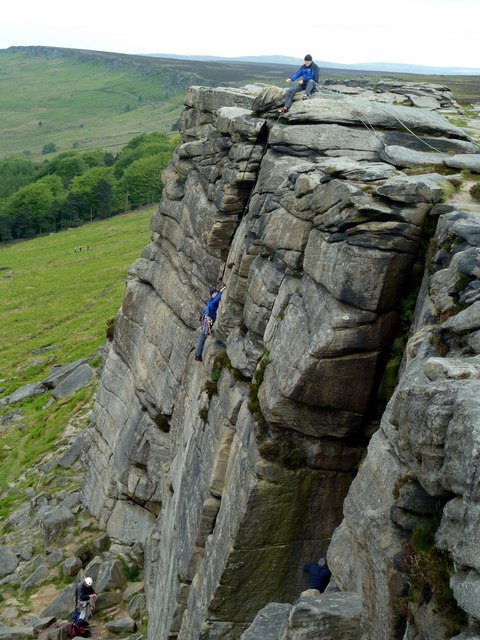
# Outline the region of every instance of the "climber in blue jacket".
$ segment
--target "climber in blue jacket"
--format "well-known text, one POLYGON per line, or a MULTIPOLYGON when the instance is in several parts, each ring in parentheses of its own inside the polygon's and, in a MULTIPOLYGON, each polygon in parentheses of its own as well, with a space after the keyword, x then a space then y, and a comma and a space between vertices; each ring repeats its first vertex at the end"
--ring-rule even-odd
POLYGON ((204 346, 207 336, 211 333, 211 329, 216 319, 218 307, 223 292, 226 288, 226 284, 222 284, 221 288, 213 287, 210 290, 210 297, 206 305, 205 310, 201 318, 201 330, 195 351, 195 360, 202 362, 203 360, 202 355, 204 346))
POLYGON ((318 88, 319 74, 319 67, 314 63, 311 55, 307 54, 304 59, 304 64, 291 77, 286 80, 289 83, 294 82, 295 84, 286 92, 284 105, 279 111, 280 113, 284 113, 288 112, 293 102, 293 99, 296 93, 300 91, 305 90, 304 100, 308 99, 318 88))

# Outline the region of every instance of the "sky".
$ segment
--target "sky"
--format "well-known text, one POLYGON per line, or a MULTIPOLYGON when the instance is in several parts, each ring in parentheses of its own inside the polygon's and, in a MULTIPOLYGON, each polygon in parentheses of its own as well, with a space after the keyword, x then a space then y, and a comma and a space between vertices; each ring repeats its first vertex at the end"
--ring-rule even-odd
POLYGON ((445 67, 480 68, 480 49, 478 42, 480 19, 480 0, 356 0, 319 0, 305 4, 250 0, 234 3, 217 0, 185 0, 174 2, 167 0, 139 0, 127 3, 110 0, 84 0, 80 3, 70 3, 63 0, 7 1, 2 8, 0 22, 0 47, 41 45, 136 54, 163 53, 189 55, 209 55, 227 57, 267 55, 282 55, 301 59, 309 52, 315 60, 347 64, 371 62, 388 62, 445 67))

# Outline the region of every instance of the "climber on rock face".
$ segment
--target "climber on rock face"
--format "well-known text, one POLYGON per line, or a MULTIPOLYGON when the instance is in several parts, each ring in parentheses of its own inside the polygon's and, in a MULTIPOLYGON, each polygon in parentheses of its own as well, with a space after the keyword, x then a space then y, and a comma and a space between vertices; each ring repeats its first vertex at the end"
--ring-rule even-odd
POLYGON ((208 301, 204 312, 201 318, 200 334, 195 351, 195 360, 202 362, 203 360, 202 355, 204 346, 206 339, 211 332, 212 327, 216 319, 218 306, 220 302, 223 291, 226 289, 226 285, 222 283, 219 289, 213 286, 210 290, 210 297, 208 301))

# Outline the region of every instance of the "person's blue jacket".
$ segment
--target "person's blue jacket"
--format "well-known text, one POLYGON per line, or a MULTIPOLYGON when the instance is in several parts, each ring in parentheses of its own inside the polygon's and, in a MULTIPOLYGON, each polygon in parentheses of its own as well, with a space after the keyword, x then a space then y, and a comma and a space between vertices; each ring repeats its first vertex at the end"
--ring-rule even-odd
POLYGON ((300 67, 297 72, 291 76, 292 83, 298 79, 302 78, 305 86, 307 84, 308 80, 313 79, 317 84, 319 79, 319 67, 313 62, 308 68, 305 64, 300 67))
POLYGON ((215 297, 209 299, 205 309, 204 316, 211 318, 212 322, 216 320, 218 306, 222 295, 219 291, 215 297))
POLYGON ((308 584, 309 588, 319 590, 322 594, 330 581, 331 573, 327 565, 321 567, 316 563, 311 563, 304 566, 304 571, 308 576, 308 584))

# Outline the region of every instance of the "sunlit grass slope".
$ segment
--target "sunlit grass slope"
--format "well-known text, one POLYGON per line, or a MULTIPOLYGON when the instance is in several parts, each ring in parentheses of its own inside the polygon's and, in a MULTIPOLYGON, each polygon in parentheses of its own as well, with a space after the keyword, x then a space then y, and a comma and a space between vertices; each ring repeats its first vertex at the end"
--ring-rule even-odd
MULTIPOLYGON (((115 315, 122 301, 127 269, 141 253, 150 238, 149 224, 154 208, 146 209, 44 237, 8 245, 0 250, 0 324, 2 328, 0 348, 0 385, 10 391, 32 380, 32 370, 30 366, 40 359, 33 351, 49 346, 56 345, 50 353, 59 364, 92 354, 103 343, 107 320, 115 315)), ((47 365, 35 364, 36 378, 43 377, 47 365)))
MULTIPOLYGON (((149 221, 156 207, 145 209, 49 236, 0 247, 0 377, 1 397, 22 386, 42 379, 50 373, 54 364, 64 364, 95 353, 104 342, 107 322, 116 315, 123 298, 127 269, 139 256, 150 238, 149 221), (40 354, 32 352, 45 347, 55 347, 40 354)), ((45 477, 51 481, 51 475, 39 473, 38 464, 54 454, 67 426, 72 423, 79 427, 86 426, 95 388, 91 386, 79 391, 73 396, 50 402, 50 392, 0 410, 0 521, 26 500, 26 487, 34 487, 36 491, 45 490, 45 477), (18 420, 10 422, 7 417, 13 413, 17 414, 18 420)), ((101 363, 98 357, 92 364, 97 366, 101 363)))

